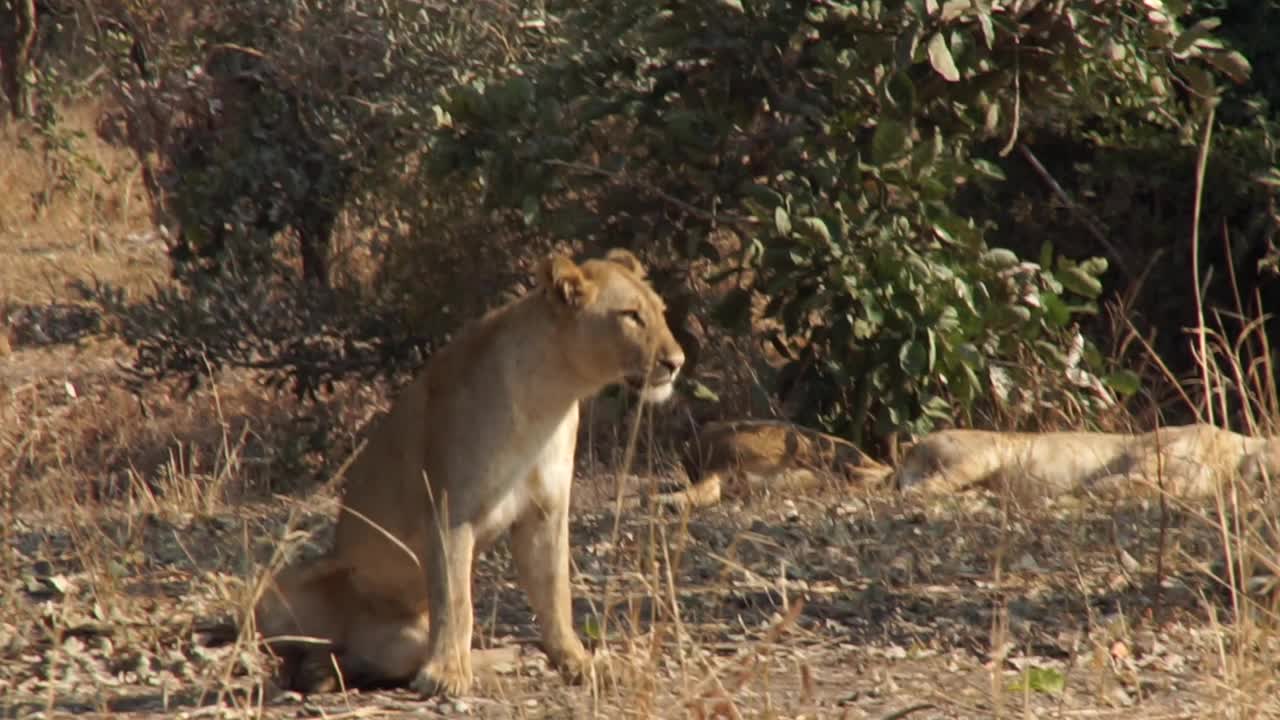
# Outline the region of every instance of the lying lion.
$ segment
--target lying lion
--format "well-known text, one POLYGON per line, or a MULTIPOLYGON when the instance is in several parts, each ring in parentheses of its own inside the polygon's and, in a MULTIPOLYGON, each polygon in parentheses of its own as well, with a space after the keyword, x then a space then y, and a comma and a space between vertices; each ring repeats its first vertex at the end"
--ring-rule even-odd
POLYGON ((348 471, 333 548, 317 560, 296 563, 273 576, 254 612, 257 626, 271 650, 282 659, 281 685, 308 693, 336 688, 336 670, 347 687, 410 686, 423 696, 466 693, 472 682, 472 564, 474 556, 510 529, 518 573, 541 630, 543 650, 570 680, 579 680, 590 671, 591 658, 573 629, 569 577, 569 508, 580 400, 624 379, 651 402, 668 399, 685 358, 663 318, 664 304, 646 282, 644 269, 630 252, 617 250, 579 265, 561 255, 550 258, 540 270, 537 290, 482 317, 431 357, 425 369, 400 394, 348 471))
POLYGON ((1160 491, 1187 499, 1211 496, 1233 473, 1252 483, 1261 476, 1280 477, 1280 444, 1273 440, 1249 437, 1204 424, 1167 427, 1137 435, 1085 432, 1014 433, 953 429, 931 433, 909 448, 891 480, 897 488, 949 493, 973 487, 1002 488, 1007 485, 1018 491, 1049 496, 1081 491, 1129 494, 1160 491))
POLYGON ((720 502, 722 495, 743 496, 767 492, 798 493, 819 487, 836 478, 851 484, 878 482, 890 474, 889 468, 873 460, 851 443, 840 438, 785 422, 769 420, 712 421, 701 428, 682 460, 691 484, 681 489, 664 491, 647 499, 655 505, 677 508, 698 508, 711 506, 720 502))

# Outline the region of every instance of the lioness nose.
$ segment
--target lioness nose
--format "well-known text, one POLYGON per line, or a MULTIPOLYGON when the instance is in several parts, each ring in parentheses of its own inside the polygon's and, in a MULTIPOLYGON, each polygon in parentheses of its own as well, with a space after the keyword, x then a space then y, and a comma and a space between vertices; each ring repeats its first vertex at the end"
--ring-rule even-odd
POLYGON ((669 374, 673 375, 681 368, 685 361, 685 357, 682 350, 677 349, 673 351, 666 353, 659 359, 659 363, 669 374))

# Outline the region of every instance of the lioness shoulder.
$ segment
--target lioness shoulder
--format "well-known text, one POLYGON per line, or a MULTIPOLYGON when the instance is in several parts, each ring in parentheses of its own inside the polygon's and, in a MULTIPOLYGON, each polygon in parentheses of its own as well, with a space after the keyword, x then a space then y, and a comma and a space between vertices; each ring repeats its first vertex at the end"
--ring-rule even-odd
POLYGON ((630 252, 617 250, 579 265, 565 256, 552 256, 540 267, 536 290, 483 316, 431 357, 425 369, 400 393, 348 471, 332 549, 322 558, 289 566, 271 578, 254 614, 267 645, 282 658, 281 685, 306 692, 335 687, 335 667, 347 687, 409 684, 423 695, 464 693, 473 681, 470 653, 473 621, 471 594, 473 556, 508 531, 521 583, 540 625, 543 649, 568 678, 580 679, 590 667, 590 656, 573 630, 570 599, 568 513, 580 400, 615 382, 627 382, 649 400, 666 400, 685 358, 664 321, 662 301, 647 284, 644 268, 630 252))

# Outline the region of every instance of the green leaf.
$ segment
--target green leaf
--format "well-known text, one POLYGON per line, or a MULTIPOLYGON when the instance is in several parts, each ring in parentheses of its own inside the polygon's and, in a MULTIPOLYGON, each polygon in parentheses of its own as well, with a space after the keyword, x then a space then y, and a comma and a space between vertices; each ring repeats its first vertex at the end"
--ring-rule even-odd
POLYGON ((742 193, 755 201, 765 207, 774 207, 784 204, 784 198, 779 192, 768 186, 755 183, 750 183, 743 188, 742 193))
POLYGON ((1239 52, 1233 50, 1222 52, 1213 52, 1205 54, 1205 60, 1214 67, 1228 76, 1237 84, 1244 84, 1249 78, 1252 71, 1251 65, 1245 56, 1239 52))
POLYGON ((978 17, 980 28, 984 38, 984 42, 988 50, 992 49, 994 40, 994 30, 991 15, 991 11, 985 2, 978 0, 971 0, 974 6, 978 17))
POLYGON ((767 205, 763 204, 750 197, 743 197, 742 202, 743 206, 747 209, 756 220, 763 223, 768 221, 773 213, 769 208, 775 206, 771 204, 767 205))
POLYGON ((800 231, 809 237, 822 240, 830 245, 832 238, 826 224, 823 220, 817 217, 805 217, 800 219, 800 231))
POLYGON ((599 623, 594 615, 589 615, 584 619, 583 628, 583 635, 592 640, 598 641, 602 639, 602 631, 599 623))
POLYGON ((1003 171, 1000 167, 989 161, 977 158, 972 159, 972 165, 979 173, 988 178, 1000 181, 1005 180, 1005 175, 1003 171))
POLYGON ((992 248, 985 253, 982 258, 982 263, 997 270, 1001 270, 1016 266, 1019 262, 1018 256, 1013 252, 1005 248, 992 248))
POLYGON ((923 402, 921 409, 924 416, 940 420, 951 420, 953 416, 951 405, 949 401, 945 398, 940 396, 932 396, 923 402))
POLYGON ((1065 677, 1061 672, 1054 669, 1031 667, 1026 669, 1020 678, 1014 682, 1010 689, 1014 692, 1025 692, 1029 690, 1040 693, 1049 694, 1059 694, 1065 689, 1065 677))
POLYGON ((945 334, 953 332, 960 327, 959 313, 953 305, 946 305, 941 311, 937 319, 935 320, 934 325, 938 330, 945 334))
POLYGON ((914 112, 916 93, 914 85, 906 72, 897 72, 890 76, 885 86, 885 96, 889 103, 902 117, 909 117, 914 112))
POLYGON ((1125 397, 1132 396, 1140 390, 1142 385, 1140 376, 1136 373, 1127 369, 1120 369, 1108 375, 1104 378, 1104 384, 1119 394, 1125 397))
POLYGON ((719 403, 720 399, 717 394, 701 382, 693 381, 692 395, 696 399, 714 403, 719 403))
POLYGON ((1041 245, 1039 257, 1039 263, 1042 269, 1047 269, 1051 268, 1054 254, 1054 247, 1051 240, 1045 240, 1041 245))
POLYGON ((885 315, 880 303, 875 296, 868 292, 864 292, 860 298, 861 302, 862 316, 868 321, 878 326, 883 324, 885 319, 885 315))
POLYGON ((1280 188, 1280 167, 1268 169, 1253 176, 1254 181, 1269 187, 1276 188, 1280 188))
POLYGON ((944 143, 940 132, 935 132, 932 138, 924 140, 915 147, 912 152, 912 159, 913 171, 917 173, 923 173, 932 167, 944 149, 944 143))
POLYGON ((532 226, 537 222, 541 214, 541 206, 540 199, 534 195, 527 195, 523 198, 521 207, 523 220, 526 226, 532 226))
POLYGON ((900 347, 899 354, 900 367, 908 376, 915 377, 923 376, 928 370, 929 353, 924 344, 915 339, 909 339, 900 347))
POLYGON ((1097 278, 1087 273, 1080 266, 1071 265, 1057 269, 1053 275, 1070 291, 1079 295, 1092 299, 1096 298, 1102 293, 1102 284, 1097 278))
POLYGON ((944 35, 938 32, 929 40, 927 48, 931 65, 947 82, 956 82, 961 78, 944 35))
POLYGON ((1185 53, 1194 45, 1196 41, 1209 36, 1213 30, 1221 25, 1221 20, 1216 17, 1207 17, 1177 37, 1171 47, 1172 51, 1179 56, 1185 53))
POLYGON ((1030 321, 1031 317, 1030 309, 1021 305, 999 304, 991 307, 987 313, 987 321, 996 328, 1003 328, 1025 324, 1030 321))
POLYGON ((1000 103, 994 100, 989 102, 984 115, 983 128, 989 134, 993 134, 999 129, 1000 113, 1000 103))
POLYGON ((1090 275, 1096 277, 1100 276, 1106 272, 1109 266, 1108 261, 1105 257, 1098 256, 1089 258, 1079 264, 1081 270, 1090 275))
POLYGON ((1071 321, 1071 311, 1067 304, 1056 294, 1051 292, 1042 292, 1039 296, 1040 302, 1045 311, 1045 318, 1051 325, 1059 328, 1066 327, 1071 321))
POLYGON ((902 124, 882 116, 875 130, 872 140, 871 159, 874 164, 881 165, 887 164, 901 155, 906 149, 908 142, 908 133, 906 127, 902 124))
POLYGON ((780 204, 774 211, 774 220, 778 233, 784 237, 789 235, 792 228, 788 213, 780 204))

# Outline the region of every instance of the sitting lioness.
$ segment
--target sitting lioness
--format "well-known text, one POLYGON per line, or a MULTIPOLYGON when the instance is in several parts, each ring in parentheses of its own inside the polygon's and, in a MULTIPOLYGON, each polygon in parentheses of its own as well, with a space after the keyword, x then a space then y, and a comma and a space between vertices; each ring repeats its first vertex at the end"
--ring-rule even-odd
POLYGON ((712 506, 720 502, 722 493, 739 496, 764 492, 797 493, 816 488, 834 477, 850 484, 876 483, 890 474, 889 468, 871 459, 857 447, 844 439, 782 421, 768 420, 711 421, 702 427, 682 459, 691 484, 686 487, 659 493, 648 499, 650 503, 675 508, 712 506))
POLYGON ((1249 437, 1204 424, 1168 427, 1137 435, 1087 432, 1013 433, 957 429, 937 431, 926 436, 909 449, 892 477, 896 487, 934 492, 951 492, 979 486, 997 490, 1004 486, 1044 497, 1082 491, 1094 491, 1106 494, 1138 494, 1160 491, 1187 499, 1211 496, 1232 473, 1250 481, 1262 474, 1278 477, 1280 454, 1274 451, 1274 440, 1249 437))
POLYGON ((422 696, 465 693, 472 683, 471 647, 473 620, 471 593, 473 557, 510 528, 517 572, 540 626, 543 650, 570 680, 580 680, 591 668, 591 657, 572 628, 568 520, 580 400, 615 382, 625 381, 654 403, 667 400, 685 357, 664 321, 664 304, 647 283, 641 263, 629 251, 615 250, 580 265, 563 256, 551 256, 540 269, 536 290, 485 315, 435 354, 418 377, 401 392, 349 470, 332 549, 319 559, 285 568, 269 584, 255 610, 257 626, 269 647, 282 659, 281 685, 308 693, 336 689, 335 666, 347 688, 409 685, 422 696))

